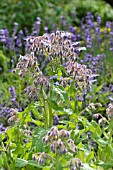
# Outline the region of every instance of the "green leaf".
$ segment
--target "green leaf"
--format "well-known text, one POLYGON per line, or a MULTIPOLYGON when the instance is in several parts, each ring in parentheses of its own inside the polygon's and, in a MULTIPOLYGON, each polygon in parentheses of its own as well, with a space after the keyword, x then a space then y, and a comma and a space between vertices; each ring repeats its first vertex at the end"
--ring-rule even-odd
POLYGON ((18 144, 16 148, 13 152, 13 154, 17 155, 18 157, 19 154, 23 154, 24 152, 24 146, 23 146, 20 144, 18 144))
POLYGON ((72 109, 71 108, 65 109, 64 107, 64 112, 69 115, 72 115, 73 113, 72 109))
POLYGON ((76 127, 75 123, 71 122, 68 123, 69 128, 73 128, 72 129, 76 128, 76 127))
POLYGON ((57 111, 63 111, 63 108, 59 106, 58 106, 57 102, 49 98, 48 97, 48 102, 51 108, 57 111))
POLYGON ((113 159, 112 162, 107 163, 101 162, 100 161, 97 165, 101 166, 102 167, 107 170, 108 169, 113 167, 113 159))
POLYGON ((16 124, 15 126, 8 128, 6 132, 8 136, 10 141, 14 141, 18 143, 18 141, 22 140, 21 139, 22 133, 16 124))
POLYGON ((97 143, 101 145, 106 145, 110 142, 108 141, 106 141, 100 138, 101 139, 97 139, 97 143))
POLYGON ((95 91, 96 93, 100 91, 102 89, 103 85, 102 83, 101 85, 97 86, 95 91))
POLYGON ((62 72, 58 67, 58 80, 60 80, 61 75, 62 77, 62 72))
POLYGON ((5 71, 7 70, 7 62, 9 62, 9 58, 4 55, 3 53, 4 52, 0 50, 0 66, 4 72, 5 71))
POLYGON ((62 86, 53 86, 53 93, 54 93, 60 96, 60 99, 66 102, 70 99, 68 99, 68 94, 64 89, 62 86))
POLYGON ((6 138, 5 134, 1 133, 0 136, 0 140, 4 140, 6 138))
POLYGON ((70 96, 75 97, 75 87, 74 82, 71 82, 71 84, 69 90, 70 96))
POLYGON ((81 170, 96 170, 92 168, 89 166, 89 165, 84 163, 83 166, 82 168, 81 166, 81 170))
POLYGON ((41 170, 50 170, 52 169, 48 166, 46 166, 41 170))
POLYGON ((30 160, 29 162, 28 160, 28 165, 39 168, 43 168, 42 167, 41 165, 38 165, 38 163, 32 160, 30 160))
POLYGON ((44 150, 43 151, 44 142, 43 144, 42 139, 46 134, 47 132, 48 131, 42 128, 39 128, 39 127, 35 129, 35 131, 33 135, 32 142, 32 147, 36 146, 34 147, 36 147, 36 152, 43 152, 44 150))
POLYGON ((86 162, 90 162, 94 157, 94 151, 93 151, 87 156, 86 161, 86 162))
POLYGON ((32 122, 39 126, 44 126, 44 123, 43 122, 38 120, 33 120, 32 118, 32 122))
POLYGON ((113 127, 113 119, 111 119, 109 124, 108 129, 112 129, 113 127))
POLYGON ((92 132, 95 132, 95 129, 99 136, 100 135, 102 134, 101 128, 100 130, 100 127, 97 122, 92 120, 90 126, 89 126, 92 132))
POLYGON ((23 159, 17 158, 15 161, 15 167, 21 168, 26 166, 28 163, 29 162, 23 159))

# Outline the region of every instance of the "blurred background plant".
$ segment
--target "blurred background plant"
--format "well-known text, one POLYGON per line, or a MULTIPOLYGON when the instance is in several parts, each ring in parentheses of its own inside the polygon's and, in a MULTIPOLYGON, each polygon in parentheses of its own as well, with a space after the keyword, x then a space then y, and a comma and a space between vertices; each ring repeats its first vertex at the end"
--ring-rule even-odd
POLYGON ((107 20, 111 20, 112 21, 113 16, 113 12, 112 7, 108 4, 101 0, 95 1, 97 0, 92 0, 90 4, 90 0, 80 0, 82 1, 76 0, 78 1, 70 0, 72 1, 64 0, 60 1, 46 0, 40 1, 42 0, 37 1, 35 0, 31 1, 25 0, 2 0, 2 3, 0 3, 0 28, 6 28, 8 27, 12 32, 13 27, 13 23, 15 22, 19 23, 19 29, 24 29, 22 28, 27 27, 31 32, 31 26, 34 22, 37 16, 41 18, 44 27, 47 23, 49 26, 49 28, 52 28, 53 23, 59 22, 58 21, 61 16, 69 17, 68 18, 68 22, 76 24, 80 24, 81 18, 83 18, 87 13, 89 10, 96 18, 96 15, 98 15, 102 18, 102 22, 104 25, 107 20), (72 12, 76 12, 76 17, 72 19, 72 12))

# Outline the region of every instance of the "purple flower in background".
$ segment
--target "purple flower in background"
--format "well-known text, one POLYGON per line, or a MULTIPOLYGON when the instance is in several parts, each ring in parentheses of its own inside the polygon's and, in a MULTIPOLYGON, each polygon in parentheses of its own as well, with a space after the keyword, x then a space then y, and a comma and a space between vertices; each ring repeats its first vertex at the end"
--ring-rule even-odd
POLYGON ((15 22, 14 25, 13 32, 12 36, 15 37, 16 34, 18 29, 19 24, 15 22))
POLYGON ((0 124, 0 133, 4 133, 5 132, 5 128, 1 122, 0 124))
POLYGON ((47 33, 48 33, 48 27, 46 25, 44 28, 44 32, 47 33))
POLYGON ((84 98, 82 96, 78 96, 77 99, 77 100, 82 102, 83 100, 84 102, 84 98))
POLYGON ((99 16, 97 16, 97 22, 100 27, 101 21, 101 17, 99 16))
POLYGON ((87 14, 85 18, 86 23, 86 27, 90 29, 91 29, 92 26, 94 26, 93 19, 94 18, 91 12, 87 12, 87 14))
POLYGON ((83 63, 84 62, 88 67, 89 68, 91 69, 93 73, 102 73, 102 72, 104 68, 104 64, 106 60, 106 55, 104 53, 101 55, 97 54, 99 55, 93 56, 92 54, 86 53, 86 54, 85 58, 81 61, 83 63))
POLYGON ((0 107, 0 118, 4 117, 5 115, 8 111, 6 107, 0 107))
POLYGON ((5 31, 6 30, 1 29, 0 32, 0 40, 3 44, 4 43, 6 42, 5 31))
POLYGON ((113 23, 111 23, 111 30, 109 34, 110 36, 109 42, 110 40, 109 44, 110 42, 110 51, 113 51, 113 23))
POLYGON ((57 125, 59 120, 58 116, 54 116, 53 121, 53 125, 57 125))
POLYGON ((95 33, 96 35, 100 35, 100 27, 96 27, 95 29, 95 33))
POLYGON ((107 21, 106 22, 106 29, 109 29, 111 25, 111 22, 107 21))
POLYGON ((32 34, 33 36, 37 36, 38 35, 40 31, 41 20, 38 16, 36 20, 36 21, 33 26, 32 30, 32 34))
POLYGON ((81 37, 80 33, 78 33, 76 37, 77 37, 77 41, 79 41, 81 37))
POLYGON ((16 95, 15 88, 12 86, 10 86, 9 90, 11 97, 11 102, 15 102, 16 100, 16 95))
POLYGON ((9 33, 8 29, 3 29, 5 30, 1 29, 0 32, 0 42, 2 42, 5 46, 6 49, 10 49, 11 48, 12 40, 10 36, 9 37, 9 33))
POLYGON ((72 13, 71 13, 73 18, 77 17, 76 16, 76 14, 73 10, 72 13))
POLYGON ((61 23, 62 28, 66 30, 68 27, 68 22, 65 17, 66 16, 61 16, 60 25, 61 23))
POLYGON ((75 27, 71 26, 70 27, 70 32, 74 34, 75 34, 76 30, 75 27))
POLYGON ((76 39, 76 35, 72 34, 71 36, 71 40, 72 42, 76 42, 77 38, 76 39))
POLYGON ((93 44, 92 41, 92 35, 90 31, 90 29, 86 29, 86 34, 85 32, 86 38, 86 46, 87 48, 91 48, 93 44))

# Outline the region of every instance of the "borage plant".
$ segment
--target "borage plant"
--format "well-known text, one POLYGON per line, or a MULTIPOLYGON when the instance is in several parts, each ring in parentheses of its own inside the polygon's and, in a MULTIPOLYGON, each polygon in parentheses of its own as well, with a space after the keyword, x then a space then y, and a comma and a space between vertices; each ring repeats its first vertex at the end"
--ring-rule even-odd
MULTIPOLYGON (((87 165, 94 159, 94 148, 92 144, 96 139, 101 140, 101 134, 99 125, 95 121, 89 122, 83 115, 85 114, 90 115, 97 110, 95 106, 102 106, 98 103, 86 103, 86 98, 87 92, 91 90, 92 83, 95 82, 95 77, 98 75, 92 74, 91 70, 84 65, 77 62, 79 51, 86 49, 78 46, 79 42, 72 42, 70 33, 66 33, 58 30, 56 33, 48 34, 44 34, 43 36, 35 37, 29 37, 27 41, 30 47, 29 53, 24 56, 20 56, 18 63, 13 72, 18 72, 21 78, 25 80, 26 87, 24 91, 29 98, 30 102, 23 112, 18 112, 17 110, 13 110, 8 120, 9 126, 2 136, 2 144, 1 149, 2 153, 1 160, 1 167, 8 169, 24 168, 25 169, 36 169, 37 167, 40 169, 55 169, 57 170, 62 169, 66 170, 67 169, 84 169, 91 168, 87 165), (88 132, 92 133, 92 140, 87 134, 88 132), (99 135, 94 135, 97 128, 99 135), (49 132, 47 128, 51 128, 49 132), (88 142, 90 146, 86 146, 88 142), (11 123, 15 121, 15 124, 11 123)), ((92 167, 97 168, 92 162, 92 167)), ((104 123, 108 123, 106 118, 104 123)))
MULTIPOLYGON (((30 98, 32 98, 36 101, 35 106, 39 111, 41 120, 43 119, 46 128, 51 127, 53 123, 53 116, 64 114, 69 111, 78 111, 79 106, 77 103, 78 100, 84 100, 87 91, 91 89, 92 82, 95 82, 94 77, 98 75, 93 75, 91 70, 87 69, 85 65, 77 63, 78 54, 77 56, 78 51, 84 50, 85 48, 78 47, 79 42, 71 42, 71 34, 63 32, 57 31, 56 34, 52 33, 53 34, 45 34, 42 36, 36 37, 32 37, 28 38, 28 43, 32 45, 30 45, 30 49, 31 53, 24 56, 20 56, 19 61, 15 70, 12 71, 18 71, 19 75, 24 78, 28 78, 27 86, 24 92, 29 94, 30 98)), ((33 100, 32 101, 34 104, 33 100)))

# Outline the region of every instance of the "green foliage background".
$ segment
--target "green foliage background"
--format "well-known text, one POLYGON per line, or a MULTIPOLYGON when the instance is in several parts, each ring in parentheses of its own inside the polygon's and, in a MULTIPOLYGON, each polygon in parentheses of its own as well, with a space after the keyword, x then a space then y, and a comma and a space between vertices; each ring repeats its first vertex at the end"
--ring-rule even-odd
POLYGON ((49 27, 51 28, 51 25, 56 22, 58 22, 59 18, 63 15, 67 17, 70 23, 74 23, 79 24, 82 17, 84 17, 89 10, 94 16, 98 15, 102 17, 102 23, 105 24, 106 20, 112 20, 113 16, 113 10, 111 6, 102 0, 73 0, 67 1, 69 0, 64 0, 60 1, 60 0, 55 1, 51 0, 5 0, 1 0, 0 7, 0 28, 6 28, 8 27, 11 31, 13 27, 13 23, 15 22, 19 23, 19 26, 21 30, 23 27, 27 27, 30 31, 31 27, 31 26, 34 22, 37 16, 41 18, 43 22, 42 22, 44 25, 49 23, 49 27), (76 12, 76 16, 75 20, 71 20, 71 12, 76 12))

